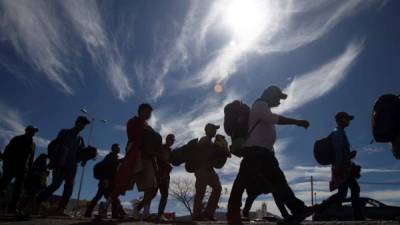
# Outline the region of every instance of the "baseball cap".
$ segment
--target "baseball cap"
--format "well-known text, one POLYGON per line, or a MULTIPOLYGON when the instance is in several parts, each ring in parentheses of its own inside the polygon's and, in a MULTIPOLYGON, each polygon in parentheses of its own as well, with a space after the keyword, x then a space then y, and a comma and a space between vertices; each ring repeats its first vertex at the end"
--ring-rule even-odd
POLYGON ((213 129, 217 129, 216 130, 220 128, 220 127, 221 126, 217 125, 211 123, 207 123, 205 127, 205 130, 213 129))
POLYGON ((76 123, 81 122, 86 124, 90 124, 90 120, 85 116, 80 116, 76 119, 76 123))
POLYGON ((335 116, 335 120, 337 121, 343 118, 348 118, 346 119, 353 120, 354 118, 354 116, 352 115, 347 114, 349 113, 343 112, 338 112, 335 116))
POLYGON ((267 99, 273 97, 278 97, 280 99, 285 99, 287 98, 287 94, 283 93, 283 91, 278 86, 274 85, 273 85, 271 86, 270 86, 266 89, 264 91, 261 97, 263 99, 267 99))
POLYGON ((28 125, 25 129, 25 131, 29 131, 30 130, 36 132, 40 131, 39 130, 38 128, 32 125, 28 125))

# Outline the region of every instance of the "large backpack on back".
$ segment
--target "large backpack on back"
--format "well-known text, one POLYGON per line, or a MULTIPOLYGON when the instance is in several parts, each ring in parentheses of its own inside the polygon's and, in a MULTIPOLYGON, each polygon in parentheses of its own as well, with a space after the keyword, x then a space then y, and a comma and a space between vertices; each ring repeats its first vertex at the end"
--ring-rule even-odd
POLYGON ((334 163, 335 157, 335 152, 334 147, 332 142, 331 133, 330 135, 326 137, 316 141, 314 144, 314 157, 319 164, 322 165, 330 165, 334 163))
POLYGON ((106 179, 107 165, 106 165, 107 163, 103 160, 93 166, 93 172, 94 178, 99 180, 106 179))
POLYGON ((400 132, 400 97, 392 94, 387 94, 379 97, 375 104, 373 108, 371 121, 372 123, 372 131, 374 138, 377 142, 392 142, 400 132))
POLYGON ((188 143, 178 148, 174 149, 171 153, 169 158, 169 162, 174 166, 178 166, 186 162, 189 156, 191 151, 193 151, 196 146, 198 142, 198 139, 197 138, 190 140, 188 143))
POLYGON ((145 129, 143 133, 143 136, 141 145, 140 149, 142 152, 142 156, 145 158, 151 158, 156 156, 161 149, 162 147, 162 137, 159 133, 152 129, 145 129))
POLYGON ((230 147, 230 152, 236 156, 241 157, 241 150, 246 138, 248 134, 248 123, 250 112, 250 107, 243 103, 237 100, 236 100, 224 106, 224 129, 226 134, 230 136, 232 141, 232 145, 230 147))
POLYGON ((200 158, 205 154, 200 151, 199 146, 198 139, 196 138, 191 140, 186 144, 181 147, 175 149, 171 152, 169 160, 170 163, 175 166, 178 166, 184 163, 185 163, 185 170, 190 173, 192 173, 196 171, 201 165, 202 161, 200 158))
POLYGON ((224 106, 224 129, 227 135, 228 135, 233 139, 237 138, 238 137, 244 137, 247 135, 248 127, 248 121, 250 113, 250 107, 243 103, 238 100, 236 100, 224 106))
POLYGON ((112 178, 115 172, 114 163, 106 158, 96 164, 95 165, 93 168, 93 174, 95 178, 96 179, 101 180, 108 179, 112 178))
POLYGON ((50 142, 47 147, 48 152, 47 156, 48 155, 50 161, 49 166, 50 169, 52 169, 56 166, 58 162, 57 163, 58 158, 56 157, 60 154, 61 146, 61 142, 60 138, 56 138, 51 141, 50 142))

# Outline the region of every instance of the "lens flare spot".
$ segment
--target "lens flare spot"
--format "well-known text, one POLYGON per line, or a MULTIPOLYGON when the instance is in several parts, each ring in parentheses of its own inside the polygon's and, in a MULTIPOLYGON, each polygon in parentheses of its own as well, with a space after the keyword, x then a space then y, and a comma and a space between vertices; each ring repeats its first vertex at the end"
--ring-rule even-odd
POLYGON ((221 84, 217 83, 214 87, 214 91, 217 93, 221 93, 222 92, 222 88, 221 84))

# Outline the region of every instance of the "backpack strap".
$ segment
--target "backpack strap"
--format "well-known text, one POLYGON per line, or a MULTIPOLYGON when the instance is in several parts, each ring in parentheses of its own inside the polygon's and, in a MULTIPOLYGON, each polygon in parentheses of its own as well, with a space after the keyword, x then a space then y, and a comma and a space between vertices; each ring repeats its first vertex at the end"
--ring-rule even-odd
POLYGON ((258 120, 252 127, 249 131, 247 135, 247 138, 246 139, 250 136, 253 131, 261 121, 262 120, 258 120))

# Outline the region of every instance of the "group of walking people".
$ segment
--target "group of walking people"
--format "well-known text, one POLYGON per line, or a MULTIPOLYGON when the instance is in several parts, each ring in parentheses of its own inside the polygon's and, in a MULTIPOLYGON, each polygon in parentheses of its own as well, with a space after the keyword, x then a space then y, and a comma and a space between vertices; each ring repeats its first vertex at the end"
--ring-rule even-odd
MULTIPOLYGON (((205 136, 195 140, 197 154, 192 152, 192 159, 184 159, 177 163, 171 162, 184 155, 185 151, 172 150, 175 140, 175 134, 167 134, 164 144, 161 135, 148 124, 153 110, 151 105, 144 103, 138 107, 137 114, 128 121, 126 127, 128 139, 124 158, 119 158, 120 148, 117 143, 112 144, 110 153, 100 162, 94 166, 94 177, 99 180, 97 193, 86 209, 84 216, 90 217, 98 201, 104 196, 107 200, 105 208, 112 204, 112 218, 120 218, 126 214, 118 198, 136 185, 139 191, 144 193, 143 199, 134 206, 134 217, 138 219, 141 211, 141 218, 145 220, 150 218, 150 205, 159 190, 161 195, 157 216, 157 220, 167 220, 163 215, 167 203, 172 166, 186 162, 185 169, 194 173, 196 180, 192 219, 198 221, 213 221, 220 197, 222 188, 215 168, 221 168, 230 156, 230 152, 224 136, 216 133, 221 126, 210 123, 205 125, 205 136), (207 204, 203 204, 207 186, 212 187, 207 204)), ((287 95, 277 86, 269 86, 250 108, 245 122, 247 128, 235 132, 242 133, 244 137, 239 147, 242 158, 239 171, 230 192, 227 210, 227 219, 230 224, 242 224, 244 217, 248 217, 251 206, 258 195, 271 193, 281 213, 284 223, 295 224, 333 204, 340 204, 346 196, 350 187, 354 212, 354 220, 364 220, 359 198, 360 188, 357 181, 361 168, 351 161, 356 157, 356 151, 350 149, 350 145, 345 130, 355 117, 345 112, 336 113, 335 119, 337 126, 330 135, 334 150, 334 159, 332 163, 332 179, 330 184, 331 190, 339 189, 337 193, 317 205, 307 207, 302 200, 298 199, 290 187, 274 153, 274 145, 277 137, 275 125, 292 125, 307 129, 310 125, 307 120, 295 119, 273 113, 271 109, 280 105, 280 101, 286 99, 287 95), (242 195, 245 189, 248 195, 244 209, 241 212, 242 195)), ((72 129, 62 129, 56 139, 49 144, 47 155, 42 154, 34 161, 35 150, 34 135, 38 132, 38 128, 31 126, 26 127, 25 134, 13 138, 6 147, 2 155, 3 165, 3 175, 0 181, 0 191, 4 190, 14 177, 15 178, 12 198, 8 205, 8 212, 16 213, 26 207, 27 201, 31 203, 33 209, 38 209, 64 182, 64 190, 56 212, 59 216, 63 214, 73 191, 77 166, 93 158, 93 148, 85 146, 80 133, 91 121, 84 116, 78 116, 72 129), (50 169, 52 173, 52 180, 49 186, 45 185, 50 169), (27 193, 21 200, 22 192, 27 193)), ((228 132, 232 139, 232 145, 237 144, 236 137, 228 132)), ((186 145, 191 146, 192 141, 186 145)))

